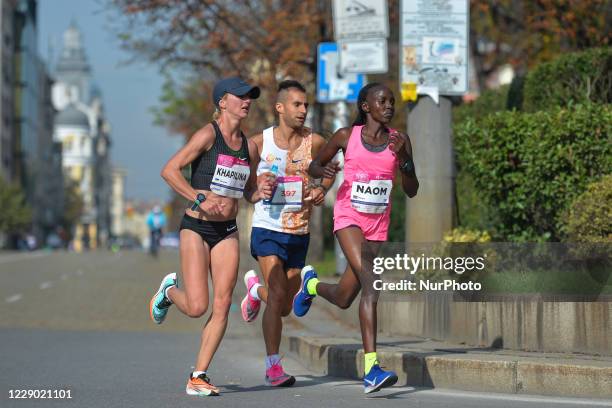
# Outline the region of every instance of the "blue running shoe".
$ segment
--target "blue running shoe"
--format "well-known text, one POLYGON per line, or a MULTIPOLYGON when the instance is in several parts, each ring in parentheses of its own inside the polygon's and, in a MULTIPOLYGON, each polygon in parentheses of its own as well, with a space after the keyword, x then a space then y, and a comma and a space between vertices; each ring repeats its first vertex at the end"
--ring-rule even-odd
POLYGON ((398 378, 395 372, 391 371, 386 371, 380 368, 379 364, 375 364, 367 375, 364 376, 364 393, 370 393, 379 391, 382 388, 389 387, 393 385, 397 382, 398 378))
POLYGON ((301 274, 301 278, 302 280, 300 289, 295 296, 293 302, 293 311, 296 316, 301 317, 305 315, 308 311, 312 303, 314 296, 309 294, 307 288, 308 283, 310 279, 317 277, 317 274, 313 267, 308 265, 302 269, 301 274))
POLYGON ((166 289, 172 286, 177 286, 177 278, 176 273, 170 273, 164 277, 158 290, 152 298, 150 302, 150 314, 151 318, 155 323, 160 324, 163 322, 172 303, 165 295, 166 289))

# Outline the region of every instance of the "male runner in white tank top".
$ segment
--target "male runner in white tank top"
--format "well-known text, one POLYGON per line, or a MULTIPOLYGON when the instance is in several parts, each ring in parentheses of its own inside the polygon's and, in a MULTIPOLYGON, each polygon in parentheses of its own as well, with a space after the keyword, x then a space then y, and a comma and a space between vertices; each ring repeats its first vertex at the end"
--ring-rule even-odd
POLYGON ((257 167, 257 175, 267 174, 274 187, 271 200, 256 201, 251 236, 251 254, 257 260, 264 279, 264 285, 260 284, 256 272, 252 270, 247 272, 244 279, 247 292, 241 305, 243 319, 248 322, 256 319, 262 299, 266 304, 263 316, 262 325, 267 355, 265 382, 271 386, 292 386, 296 378, 285 373, 281 365, 279 353, 283 317, 290 313, 293 299, 299 288, 301 270, 304 266, 309 242, 308 222, 312 206, 322 204, 325 193, 334 180, 325 178, 322 185, 314 185, 308 175, 308 168, 312 160, 325 143, 325 139, 304 126, 308 106, 305 88, 298 81, 286 80, 279 84, 275 107, 279 118, 279 126, 266 129, 249 140, 249 149, 260 161, 251 164, 257 167))

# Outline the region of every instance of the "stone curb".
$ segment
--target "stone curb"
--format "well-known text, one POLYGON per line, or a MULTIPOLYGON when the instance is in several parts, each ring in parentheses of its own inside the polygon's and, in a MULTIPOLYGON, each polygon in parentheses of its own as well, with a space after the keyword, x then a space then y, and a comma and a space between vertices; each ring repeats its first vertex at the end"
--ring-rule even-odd
MULTIPOLYGON (((438 351, 426 351, 402 352, 383 349, 378 349, 378 354, 385 367, 398 373, 399 380, 397 384, 422 387, 454 389, 466 391, 545 395, 560 397, 605 398, 612 399, 612 368, 607 362, 592 360, 532 358, 493 354, 457 353, 438 351)), ((363 352, 354 339, 317 337, 297 335, 288 332, 283 335, 283 347, 296 355, 308 369, 332 376, 360 379, 363 371, 363 352)))

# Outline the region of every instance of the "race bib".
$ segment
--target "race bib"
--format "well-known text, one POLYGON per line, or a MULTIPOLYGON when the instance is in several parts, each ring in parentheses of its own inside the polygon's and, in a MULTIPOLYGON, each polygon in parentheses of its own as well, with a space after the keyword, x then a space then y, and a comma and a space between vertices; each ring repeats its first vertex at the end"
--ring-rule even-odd
POLYGON ((282 206, 281 212, 293 212, 300 211, 302 207, 302 178, 298 176, 285 176, 276 178, 276 184, 269 204, 275 206, 282 206))
POLYGON ((352 208, 359 212, 371 214, 377 214, 384 213, 388 207, 392 186, 392 180, 380 180, 358 181, 356 180, 352 182, 351 195, 351 204, 352 208))
POLYGON ((243 195, 243 191, 250 174, 250 169, 248 163, 244 160, 227 155, 219 154, 210 187, 211 191, 218 195, 233 198, 241 198, 243 195))

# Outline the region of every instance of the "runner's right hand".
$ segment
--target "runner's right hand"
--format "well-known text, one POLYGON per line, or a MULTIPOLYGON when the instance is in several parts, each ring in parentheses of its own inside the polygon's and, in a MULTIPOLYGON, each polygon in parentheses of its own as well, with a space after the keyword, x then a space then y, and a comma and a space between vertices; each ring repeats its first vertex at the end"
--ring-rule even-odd
POLYGON ((333 178, 337 172, 339 172, 341 169, 340 165, 338 161, 329 161, 323 168, 323 177, 326 178, 333 178))
POLYGON ((274 184, 276 177, 272 172, 264 172, 257 177, 257 188, 260 195, 263 199, 267 199, 271 198, 274 184))
POLYGON ((207 215, 213 215, 211 216, 221 215, 225 207, 225 203, 219 200, 214 197, 211 197, 199 205, 200 210, 204 212, 207 215))

